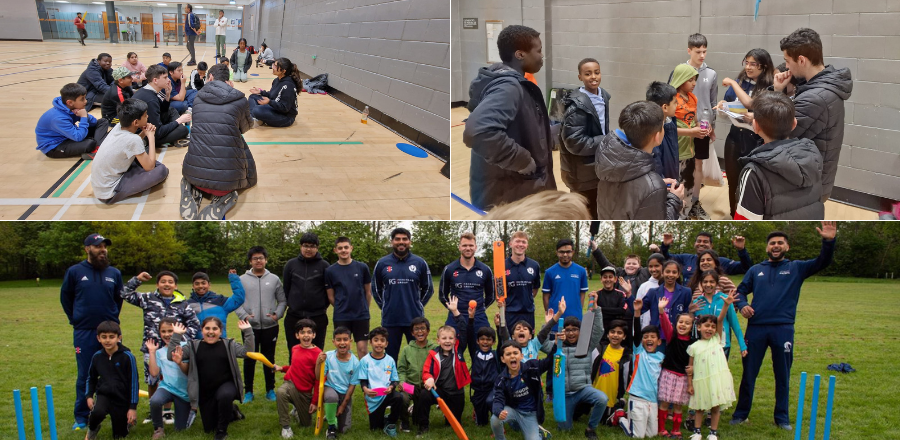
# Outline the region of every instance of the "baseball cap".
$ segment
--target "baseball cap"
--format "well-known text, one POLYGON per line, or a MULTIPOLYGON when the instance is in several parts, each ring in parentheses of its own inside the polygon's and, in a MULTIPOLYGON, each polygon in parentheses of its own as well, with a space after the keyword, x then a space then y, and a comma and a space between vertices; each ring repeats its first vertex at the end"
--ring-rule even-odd
POLYGON ((104 242, 107 246, 111 245, 111 240, 97 233, 93 233, 86 237, 84 241, 84 245, 87 246, 98 245, 104 242))

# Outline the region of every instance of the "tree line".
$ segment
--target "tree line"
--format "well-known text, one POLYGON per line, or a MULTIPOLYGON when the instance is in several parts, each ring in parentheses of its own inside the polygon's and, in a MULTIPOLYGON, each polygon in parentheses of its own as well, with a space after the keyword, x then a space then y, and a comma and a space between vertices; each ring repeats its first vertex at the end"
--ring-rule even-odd
MULTIPOLYGON (((268 268, 278 275, 288 259, 299 256, 299 238, 306 231, 319 235, 321 255, 330 262, 338 260, 332 249, 336 237, 343 235, 352 238, 355 259, 373 267, 377 260, 391 251, 389 233, 398 225, 412 231, 412 251, 426 260, 435 274, 458 256, 458 236, 466 230, 478 236, 478 258, 492 265, 492 241, 499 238, 507 242, 514 231, 523 230, 529 234, 529 255, 545 269, 556 262, 555 245, 560 238, 571 238, 576 246, 575 262, 590 268, 593 260, 587 255, 591 239, 589 222, 465 221, 461 222, 441 221, 396 222, 388 221, 270 222, 58 222, 0 222, 0 279, 61 278, 67 267, 84 259, 83 238, 95 231, 111 239, 110 261, 127 275, 145 270, 152 273, 165 269, 180 272, 206 271, 215 274, 235 268, 240 271, 248 268, 246 253, 251 246, 264 246, 269 253, 268 268)), ((755 262, 765 260, 765 235, 774 230, 786 231, 791 237, 789 259, 815 258, 820 248, 820 239, 815 230, 816 222, 646 222, 601 222, 599 232, 594 240, 610 261, 620 264, 628 254, 636 254, 646 261, 651 243, 661 244, 663 233, 671 233, 675 238, 671 253, 692 253, 695 235, 703 230, 715 236, 714 247, 721 256, 737 259, 737 251, 731 244, 731 237, 741 235, 747 238, 747 248, 755 262)), ((835 261, 822 275, 880 278, 900 267, 900 224, 889 222, 839 222, 835 261)))

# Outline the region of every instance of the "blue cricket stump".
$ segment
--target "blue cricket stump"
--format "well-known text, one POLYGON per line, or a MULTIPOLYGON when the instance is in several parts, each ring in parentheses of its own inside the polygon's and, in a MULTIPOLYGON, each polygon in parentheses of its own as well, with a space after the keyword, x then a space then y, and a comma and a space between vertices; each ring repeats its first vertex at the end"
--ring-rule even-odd
POLYGON ((829 386, 828 391, 826 413, 823 440, 830 440, 830 434, 832 415, 834 397, 836 378, 834 375, 831 375, 829 379, 829 386))
POLYGON ((800 378, 800 383, 798 401, 797 417, 795 425, 795 440, 801 440, 802 420, 804 404, 807 373, 802 371, 800 378))
POLYGON ((48 419, 50 440, 57 440, 57 432, 55 416, 55 410, 53 397, 52 392, 52 385, 45 385, 45 393, 47 404, 48 419))
MULTIPOLYGON (((815 440, 816 434, 818 405, 821 382, 821 376, 817 374, 814 376, 813 391, 810 413, 809 429, 808 440, 815 440)), ((829 379, 823 440, 830 440, 831 424, 833 409, 836 377, 832 375, 829 379)), ((805 395, 805 389, 807 372, 801 372, 795 433, 794 440, 800 440, 802 433, 802 426, 805 395)))
POLYGON ((20 390, 16 389, 17 390, 13 390, 14 404, 16 415, 16 419, 18 431, 18 440, 26 440, 25 434, 24 421, 20 390))
POLYGON ((30 390, 31 399, 33 415, 33 419, 35 438, 37 440, 42 440, 42 435, 40 413, 40 409, 39 405, 37 387, 31 387, 30 390))
MULTIPOLYGON (((43 436, 42 431, 40 409, 40 404, 38 398, 38 391, 37 387, 31 387, 30 392, 32 411, 35 440, 42 440, 43 436)), ((18 438, 18 440, 26 440, 24 416, 20 390, 16 389, 13 392, 18 438)), ((49 434, 50 440, 57 440, 57 432, 55 416, 55 411, 51 385, 45 385, 45 393, 47 401, 47 407, 49 427, 49 434)))
POLYGON ((813 393, 810 412, 810 419, 809 440, 815 440, 816 427, 817 423, 817 410, 818 406, 819 394, 821 383, 821 376, 817 373, 814 377, 813 393))

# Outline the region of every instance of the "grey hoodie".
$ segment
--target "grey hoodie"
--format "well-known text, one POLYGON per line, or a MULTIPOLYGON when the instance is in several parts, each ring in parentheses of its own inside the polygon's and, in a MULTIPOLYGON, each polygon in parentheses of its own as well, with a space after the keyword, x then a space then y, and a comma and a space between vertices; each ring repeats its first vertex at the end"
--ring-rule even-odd
POLYGON ((240 279, 245 291, 245 302, 235 312, 240 319, 249 321, 253 329, 266 329, 278 326, 278 322, 266 315, 274 313, 279 320, 283 317, 287 304, 285 293, 280 278, 266 269, 261 277, 256 276, 251 270, 247 270, 245 274, 241 275, 240 279))
POLYGON ((794 100, 797 125, 790 137, 813 140, 823 157, 822 202, 828 200, 833 189, 844 132, 844 103, 851 95, 853 85, 850 70, 846 68, 836 69, 831 65, 827 65, 824 70, 807 81, 798 84, 794 100))
POLYGON ((672 220, 677 218, 683 203, 676 195, 669 193, 663 179, 655 170, 655 163, 652 155, 626 144, 619 136, 625 137, 624 133, 617 129, 613 133, 602 138, 597 149, 595 164, 595 171, 599 179, 597 199, 599 220, 672 220))

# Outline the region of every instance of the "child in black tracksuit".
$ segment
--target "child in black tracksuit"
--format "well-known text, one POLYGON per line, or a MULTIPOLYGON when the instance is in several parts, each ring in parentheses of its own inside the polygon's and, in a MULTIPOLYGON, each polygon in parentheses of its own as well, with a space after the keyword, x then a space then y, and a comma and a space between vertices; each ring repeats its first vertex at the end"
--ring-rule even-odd
POLYGON ((115 321, 104 321, 97 327, 97 337, 102 347, 92 358, 88 376, 86 397, 87 405, 91 410, 88 423, 88 438, 96 438, 102 422, 109 414, 114 438, 124 438, 129 433, 129 425, 135 425, 139 385, 135 356, 121 342, 121 328, 115 321))
MULTIPOLYGON (((477 426, 485 426, 489 425, 493 396, 493 390, 499 373, 504 366, 500 361, 500 357, 492 347, 497 339, 495 331, 488 327, 483 327, 478 330, 476 337, 477 348, 471 361, 470 371, 472 379, 470 387, 470 400, 474 409, 474 419, 477 426)), ((501 325, 500 313, 495 316, 495 324, 498 328, 500 335, 499 341, 507 341, 509 337, 505 324, 501 325)), ((474 331, 474 309, 469 309, 468 331, 474 331)), ((465 341, 461 341, 461 351, 465 353, 465 341)))

